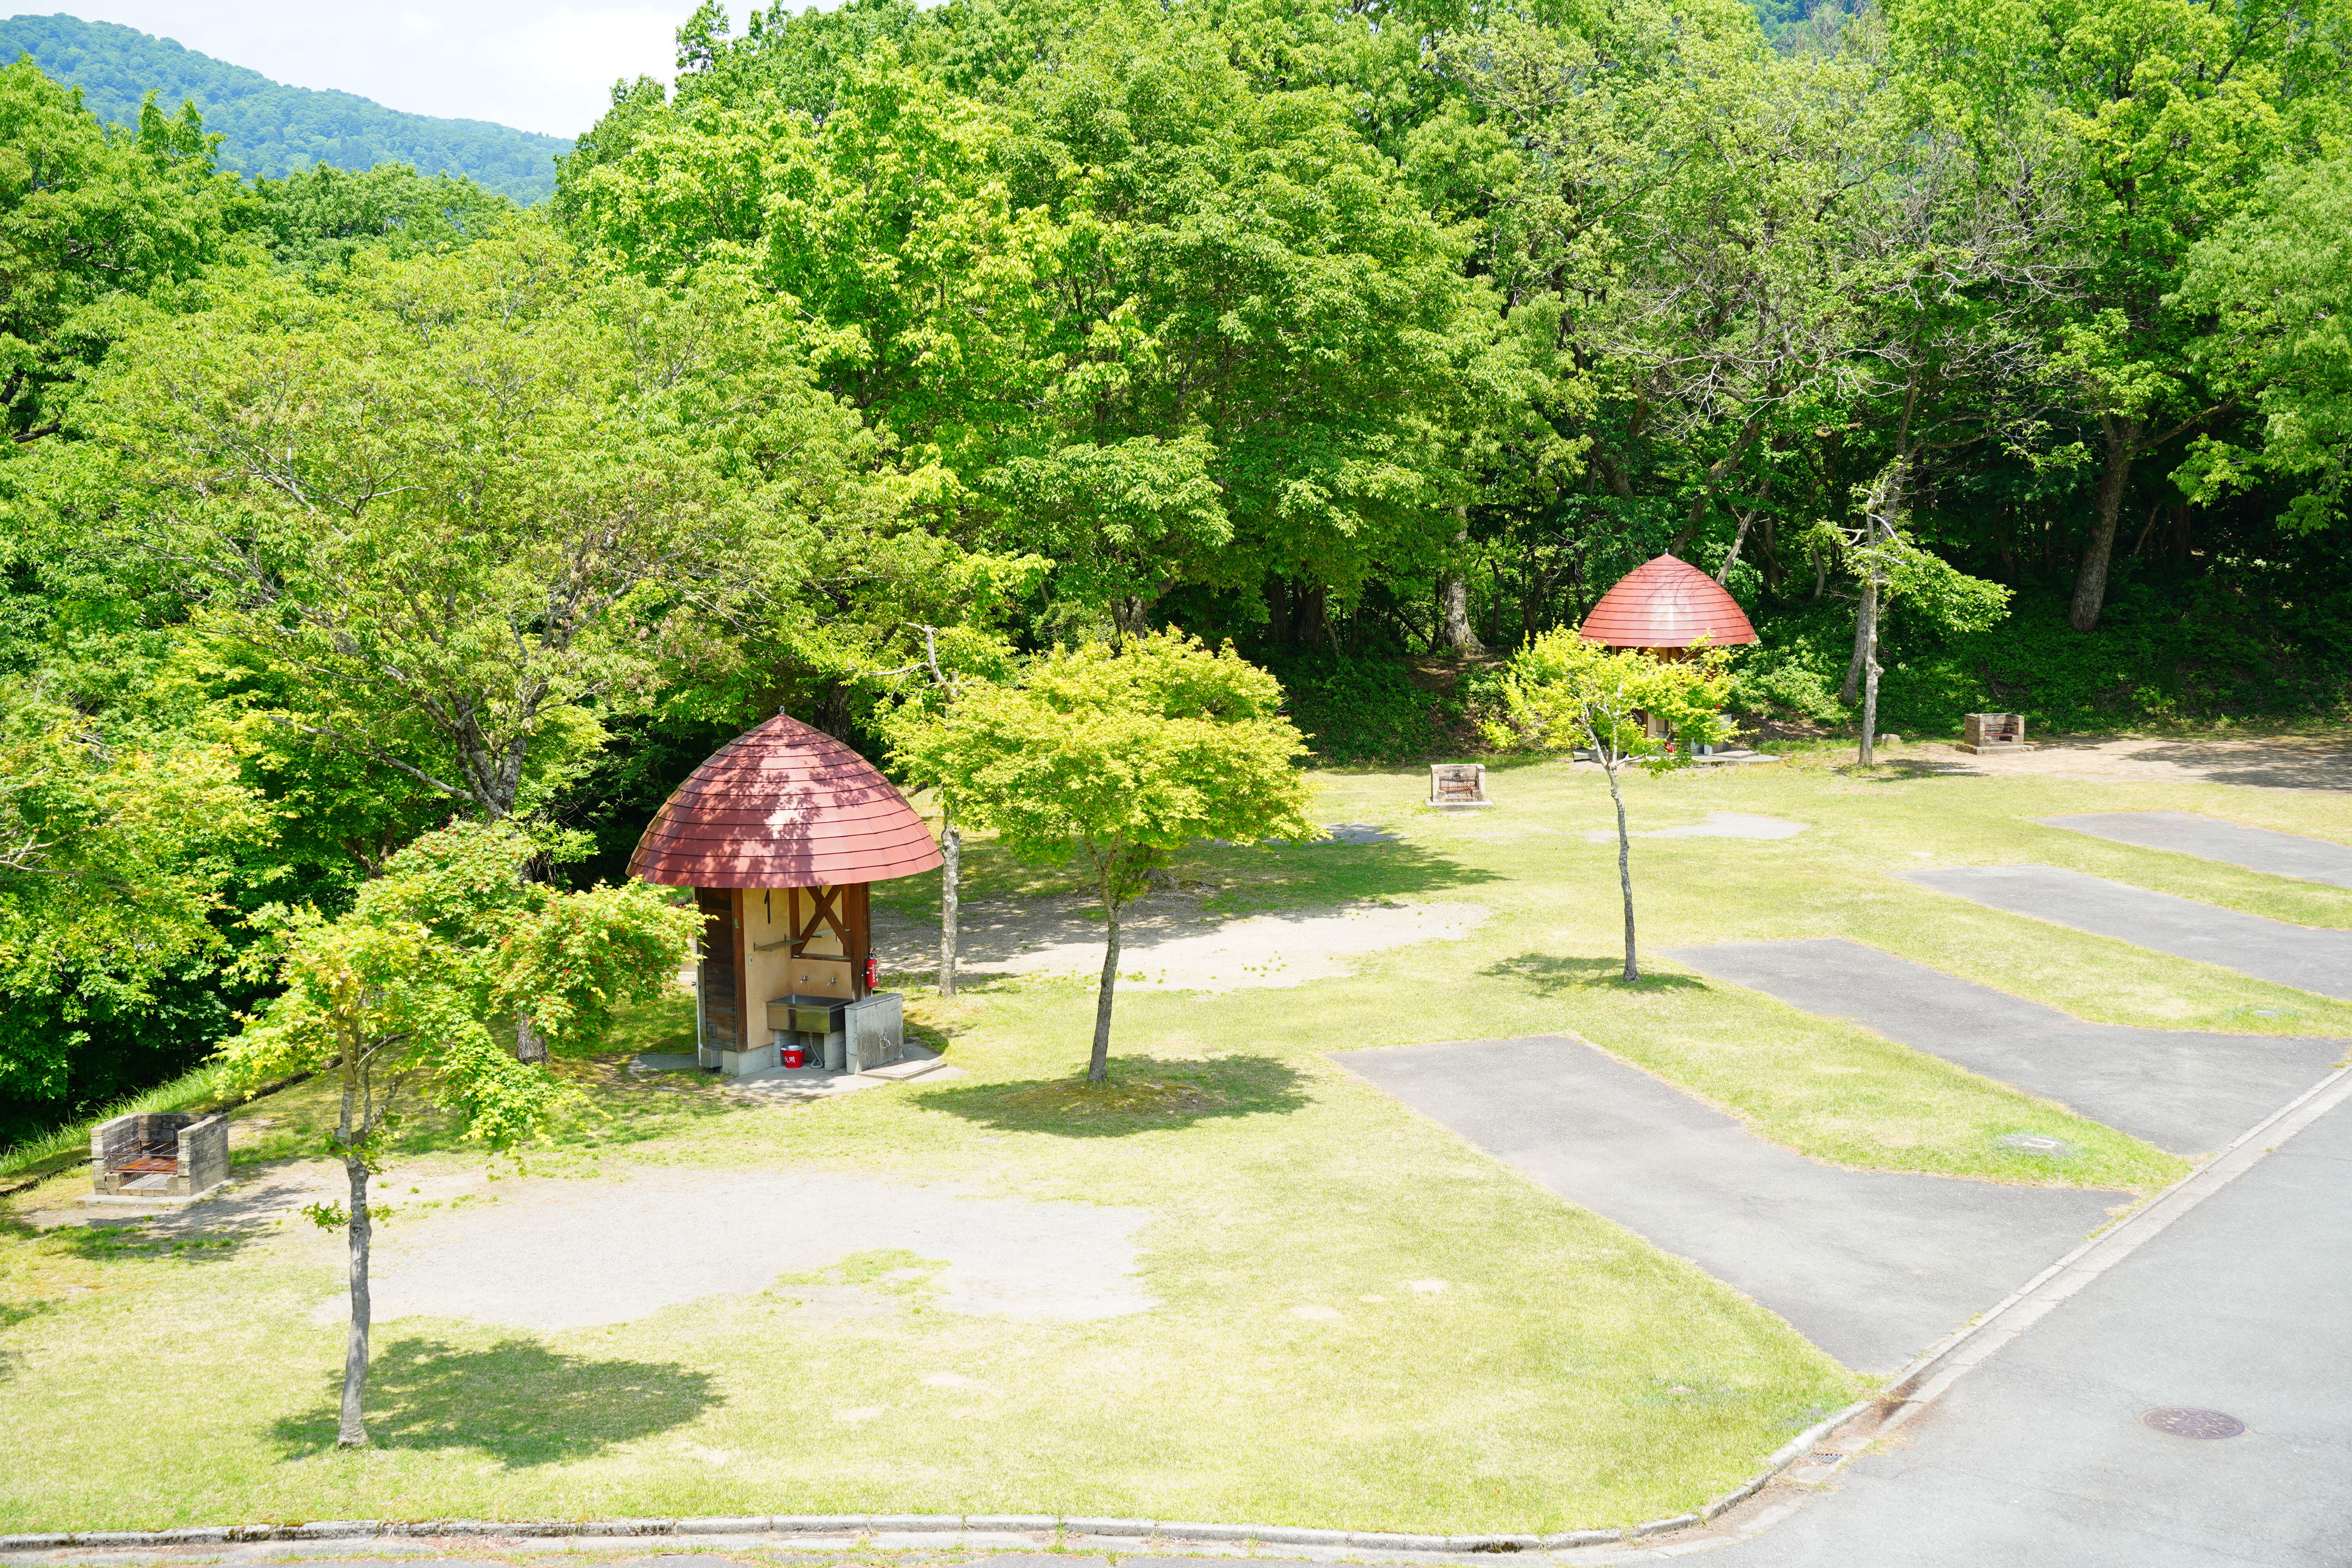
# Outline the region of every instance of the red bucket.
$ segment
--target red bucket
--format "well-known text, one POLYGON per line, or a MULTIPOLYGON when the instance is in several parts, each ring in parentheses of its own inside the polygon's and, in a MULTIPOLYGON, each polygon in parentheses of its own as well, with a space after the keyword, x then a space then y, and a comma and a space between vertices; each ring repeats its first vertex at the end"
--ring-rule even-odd
POLYGON ((799 1068, 804 1066, 806 1054, 804 1049, 800 1047, 793 1047, 782 1050, 782 1066, 787 1068, 799 1068))

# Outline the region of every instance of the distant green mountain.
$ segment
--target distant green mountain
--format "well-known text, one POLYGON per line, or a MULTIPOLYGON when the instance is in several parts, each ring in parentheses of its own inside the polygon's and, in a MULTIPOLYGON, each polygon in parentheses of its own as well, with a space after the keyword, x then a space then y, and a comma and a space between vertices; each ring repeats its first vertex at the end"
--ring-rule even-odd
POLYGON ((281 178, 321 163, 358 172, 387 161, 411 164, 426 176, 451 172, 527 205, 553 192, 553 157, 571 152, 572 142, 478 121, 436 118, 397 111, 350 93, 290 87, 124 26, 27 14, 0 22, 0 62, 28 53, 50 78, 83 88, 86 105, 102 120, 135 126, 142 95, 152 89, 166 113, 175 112, 184 100, 196 102, 207 130, 224 133, 221 164, 251 176, 281 178))

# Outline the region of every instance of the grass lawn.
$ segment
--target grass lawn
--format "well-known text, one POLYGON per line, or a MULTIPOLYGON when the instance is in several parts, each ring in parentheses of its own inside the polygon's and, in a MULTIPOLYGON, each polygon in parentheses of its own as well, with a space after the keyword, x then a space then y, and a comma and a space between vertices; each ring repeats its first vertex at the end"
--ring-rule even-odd
MULTIPOLYGON (((297 1219, 247 1237, 173 1247, 130 1231, 0 1234, 0 1529, 133 1527, 269 1519, 676 1515, 749 1512, 1063 1512, 1426 1531, 1549 1530, 1625 1523, 1678 1511, 1743 1479, 1764 1456, 1861 1386, 1769 1314, 1645 1243, 1539 1189, 1329 1064, 1324 1053, 1361 1046, 1571 1030, 1737 1113, 1765 1137, 1842 1165, 2151 1191, 2185 1169, 2175 1157, 1943 1062, 1654 961, 1638 990, 1616 984, 1613 847, 1580 837, 1610 820, 1601 779, 1556 763, 1492 768, 1496 810, 1443 817, 1417 807, 1423 774, 1393 771, 1325 774, 1322 817, 1387 822, 1404 841, 1364 848, 1206 849, 1181 869, 1230 912, 1381 899, 1473 903, 1492 911, 1466 941, 1373 952, 1347 978, 1215 994, 1130 991, 1120 1002, 1111 1094, 1073 1092, 1093 1003, 1078 978, 982 978, 949 1004, 908 979, 911 1016, 971 1077, 895 1086, 801 1110, 747 1105, 692 1079, 628 1079, 615 1064, 691 1029, 682 1005, 642 1013, 611 1051, 567 1063, 610 1120, 468 1200, 496 1204, 517 1180, 620 1183, 656 1167, 820 1171, 1005 1197, 1141 1209, 1139 1281, 1155 1309, 1087 1321, 1022 1321, 942 1310, 933 1258, 877 1248, 810 1279, 680 1304, 620 1325, 541 1333, 434 1318, 377 1323, 373 1451, 331 1448, 341 1331, 310 1316, 337 1289, 340 1240, 297 1219), (878 1313, 812 1322, 795 1290, 862 1283, 878 1313), (2050 1132, 2084 1151, 2059 1164, 1994 1143, 2014 1131, 2050 1132)), ((2352 926, 2352 895, 2031 826, 2057 812, 2170 807, 2352 840, 2352 798, 2232 788, 1853 774, 1802 759, 1631 784, 1637 830, 1735 810, 1808 823, 1796 838, 1636 841, 1644 945, 1842 934, 2105 1023, 2352 1037, 2352 1006, 1940 897, 1888 875, 1912 867, 2020 861, 2063 865, 2284 920, 2352 926)), ((241 1174, 315 1152, 331 1104, 315 1082, 255 1102, 241 1174)), ((402 1194, 483 1166, 424 1123, 384 1180, 393 1237, 437 1221, 402 1194)), ((1034 898, 1067 888, 978 845, 969 853, 970 898, 1034 898)), ((13 1202, 27 1211, 86 1180, 71 1171, 13 1202)), ((933 896, 928 878, 877 891, 912 908, 933 896)))

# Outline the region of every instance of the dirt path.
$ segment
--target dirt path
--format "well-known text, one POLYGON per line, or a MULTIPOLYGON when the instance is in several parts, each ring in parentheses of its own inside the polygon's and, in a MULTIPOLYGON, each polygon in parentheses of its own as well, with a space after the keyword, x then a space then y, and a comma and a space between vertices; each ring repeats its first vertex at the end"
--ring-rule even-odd
MULTIPOLYGON (((1212 913, 1192 894, 1171 891, 1139 900, 1122 916, 1121 984, 1220 993, 1244 987, 1286 987, 1349 973, 1351 958, 1412 943, 1463 940, 1491 911, 1467 902, 1368 903, 1237 917, 1212 913)), ((1096 974, 1104 957, 1104 926, 1089 900, 1065 898, 964 905, 960 928, 960 968, 971 973, 1096 974)), ((873 933, 886 969, 923 970, 937 963, 938 927, 877 909, 873 933)))
POLYGON ((2104 782, 2218 783, 2282 789, 2352 791, 2352 739, 2341 736, 2291 736, 2266 738, 2060 740, 2037 743, 2033 752, 2008 754, 1969 754, 1948 743, 1928 742, 1905 747, 1889 758, 1899 765, 1927 771, 1995 776, 2039 775, 2104 782))

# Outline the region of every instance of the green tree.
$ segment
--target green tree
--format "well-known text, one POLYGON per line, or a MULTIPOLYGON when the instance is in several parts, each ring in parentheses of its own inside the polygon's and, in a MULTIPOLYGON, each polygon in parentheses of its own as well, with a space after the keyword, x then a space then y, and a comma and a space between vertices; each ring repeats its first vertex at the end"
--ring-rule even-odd
POLYGON ((2227 0, 1897 0, 1888 7, 1895 64, 1945 126, 1995 151, 2053 137, 2072 153, 2070 237, 2084 258, 2070 311, 2055 326, 2056 364, 2072 381, 2077 410, 2095 427, 2096 494, 2068 610, 2079 633, 2098 626, 2123 504, 2140 459, 2179 439, 2203 432, 2237 402, 2200 376, 2194 320, 2165 303, 2181 287, 2192 248, 2240 207, 2267 163, 2305 152, 2352 125, 2341 7, 2227 0))
MULTIPOLYGON (((920 768, 925 733, 952 715, 959 694, 974 682, 1009 683, 1019 668, 1014 651, 1003 639, 968 626, 941 627, 924 624, 908 628, 921 635, 921 661, 883 676, 899 678, 901 700, 882 722, 904 766, 920 768)), ((940 843, 942 856, 939 988, 942 997, 956 994, 960 924, 962 810, 954 778, 909 773, 908 783, 931 791, 940 810, 940 843)))
POLYGON ((730 45, 709 8, 680 39, 685 71, 672 102, 633 88, 589 140, 595 159, 567 165, 559 205, 577 232, 614 249, 644 277, 667 278, 739 255, 802 316, 805 351, 822 383, 884 431, 922 486, 929 526, 971 545, 1052 554, 1061 616, 1131 629, 1172 586, 1254 592, 1268 573, 1306 575, 1347 594, 1373 575, 1381 558, 1458 532, 1456 487, 1441 482, 1456 447, 1436 415, 1462 399, 1455 384, 1496 337, 1493 303, 1461 274, 1461 237, 1425 211, 1393 163, 1364 141, 1354 99, 1328 86, 1255 84, 1206 16, 1126 4, 1066 25, 1038 16, 1031 41, 1056 64, 966 93, 928 63, 913 26, 878 27, 855 50, 839 52, 857 30, 794 23, 730 45))
POLYGON ((0 68, 0 428, 18 448, 58 432, 64 395, 137 313, 125 305, 187 282, 227 251, 231 230, 251 209, 233 177, 215 171, 213 143, 193 110, 169 120, 149 100, 135 134, 110 133, 83 108, 80 94, 47 78, 28 58, 0 68))
POLYGON ((712 627, 757 586, 786 578, 818 515, 859 485, 864 437, 776 341, 776 310, 714 272, 676 295, 600 275, 526 220, 507 233, 446 254, 402 259, 365 254, 331 295, 251 270, 218 278, 212 309, 123 344, 76 409, 77 443, 58 453, 41 493, 85 550, 124 550, 184 580, 200 632, 270 673, 283 721, 499 820, 530 814, 601 740, 600 716, 625 710, 698 661, 728 658, 712 627))
POLYGON ((1105 1082, 1120 944, 1120 915, 1172 853, 1206 837, 1239 843, 1318 836, 1319 830, 1307 816, 1307 785, 1296 765, 1305 742, 1282 713, 1279 684, 1229 649, 1214 651, 1174 631, 1055 650, 1030 663, 1016 686, 970 685, 934 723, 909 727, 896 739, 895 760, 915 775, 949 781, 972 825, 993 829, 1014 855, 1041 864, 1080 860, 1106 921, 1107 933, 1087 1081, 1105 1082))
MULTIPOLYGON (((1864 767, 1874 763, 1881 669, 1878 658, 1883 620, 1888 605, 1898 595, 1919 608, 1923 615, 1948 632, 1987 630, 2006 616, 2011 589, 1960 573, 1916 542, 1907 530, 1910 458, 1907 453, 1888 463, 1862 497, 1861 514, 1850 530, 1822 523, 1815 531, 1822 548, 1836 552, 1859 584, 1856 659, 1864 678, 1858 760, 1864 767)), ((1852 673, 1843 700, 1852 701, 1852 673)))
POLYGON ((2251 439, 2200 436, 2178 478, 2192 497, 2210 504, 2271 479, 2299 485, 2279 520, 2289 531, 2307 534, 2341 520, 2352 455, 2352 157, 2340 156, 2275 172, 2248 207, 2196 247, 2176 304, 2212 321, 2198 345, 2202 372, 2211 385, 2252 409, 2259 421, 2251 439))
POLYGON ((280 180, 258 179, 254 188, 263 205, 256 224, 275 261, 307 274, 347 263, 359 248, 371 246, 404 257, 462 242, 502 226, 516 211, 513 202, 463 177, 445 173, 426 178, 406 164, 386 163, 353 173, 323 163, 280 180))
POLYGON ((319 1224, 348 1229, 350 1316, 338 1446, 365 1446, 363 1402, 369 1354, 370 1178, 383 1167, 389 1136, 405 1112, 430 1104, 446 1111, 464 1136, 500 1150, 534 1137, 580 1107, 579 1098, 543 1065, 520 1062, 493 1038, 491 1019, 529 1015, 559 1047, 593 1042, 624 1005, 661 994, 698 931, 701 919, 670 891, 638 883, 566 894, 519 876, 538 847, 511 826, 465 823, 425 836, 394 857, 345 914, 330 920, 312 909, 273 908, 259 917, 268 939, 253 962, 284 989, 220 1055, 254 1077, 299 1070, 335 1073, 341 1083, 340 1114, 329 1148, 345 1167, 349 1202, 312 1209, 319 1224))
POLYGON ((1532 638, 1508 663, 1502 686, 1505 715, 1487 726, 1493 744, 1587 750, 1604 772, 1615 810, 1623 923, 1623 982, 1639 982, 1634 897, 1630 868, 1630 839, 1619 774, 1629 763, 1654 774, 1691 765, 1691 746, 1720 742, 1731 731, 1718 710, 1731 691, 1727 651, 1698 647, 1683 658, 1660 657, 1640 649, 1612 653, 1562 626, 1532 638))
POLYGON ((157 984, 221 950, 217 927, 242 845, 268 835, 261 801, 243 785, 226 738, 145 721, 133 712, 89 713, 35 680, 0 682, 0 1000, 21 998, 33 1010, 55 996, 62 1028, 7 1032, 11 1048, 0 1049, 0 1097, 67 1108, 79 1026, 95 1013, 121 1014, 149 1004, 157 984))

